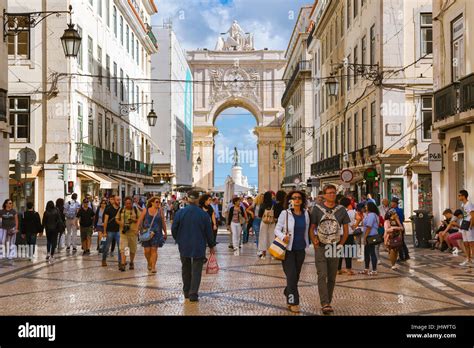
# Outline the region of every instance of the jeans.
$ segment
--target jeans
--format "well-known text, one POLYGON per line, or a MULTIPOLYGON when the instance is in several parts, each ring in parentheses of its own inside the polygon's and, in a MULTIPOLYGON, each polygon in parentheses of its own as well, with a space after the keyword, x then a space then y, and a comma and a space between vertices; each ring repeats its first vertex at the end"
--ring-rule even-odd
POLYGON ((305 256, 305 250, 290 251, 287 249, 285 258, 282 262, 283 269, 286 276, 287 284, 284 293, 287 299, 287 304, 292 305, 299 305, 299 300, 298 283, 300 276, 301 270, 304 262, 305 256))
POLYGON ((325 252, 325 246, 320 244, 315 251, 315 261, 318 277, 318 289, 320 300, 321 306, 327 305, 331 303, 335 286, 339 258, 335 257, 326 257, 325 252))
POLYGON ((66 219, 66 238, 65 236, 66 242, 66 247, 71 247, 76 248, 77 227, 77 218, 73 218, 75 219, 66 219))
MULTIPOLYGON (((348 237, 344 245, 344 246, 349 245, 351 246, 356 244, 355 243, 354 236, 352 235, 348 235, 348 237)), ((352 270, 352 257, 345 257, 344 260, 345 258, 346 269, 350 270, 351 268, 352 270)), ((340 258, 338 264, 338 270, 342 270, 342 266, 343 258, 340 258)))
POLYGON ((259 233, 260 229, 261 219, 257 217, 255 217, 253 221, 252 227, 255 235, 256 241, 256 245, 258 250, 258 248, 259 233))
POLYGON ((372 245, 366 244, 364 249, 364 253, 365 269, 369 269, 370 262, 372 262, 372 270, 375 271, 377 270, 377 258, 375 250, 376 245, 372 245))
POLYGON ((46 231, 47 243, 47 253, 52 256, 54 256, 54 254, 57 244, 58 235, 58 231, 46 231))
POLYGON ((37 236, 36 234, 26 234, 26 243, 28 246, 29 257, 33 257, 35 253, 36 250, 37 236))
POLYGON ((181 255, 182 270, 183 290, 185 297, 193 296, 197 296, 199 289, 201 281, 202 271, 205 258, 198 258, 182 257, 181 255))
POLYGON ((242 243, 244 244, 248 242, 249 236, 249 232, 247 227, 247 223, 244 223, 242 226, 243 238, 242 243))
MULTIPOLYGON (((106 260, 109 249, 113 240, 117 242, 115 243, 118 245, 120 245, 120 232, 107 232, 107 237, 106 246, 102 254, 102 260, 104 261, 106 260)), ((119 265, 121 262, 121 255, 119 251, 118 255, 118 259, 119 265)))
POLYGON ((231 222, 231 226, 232 242, 233 247, 238 249, 240 244, 240 237, 242 230, 242 225, 240 225, 240 223, 231 222))

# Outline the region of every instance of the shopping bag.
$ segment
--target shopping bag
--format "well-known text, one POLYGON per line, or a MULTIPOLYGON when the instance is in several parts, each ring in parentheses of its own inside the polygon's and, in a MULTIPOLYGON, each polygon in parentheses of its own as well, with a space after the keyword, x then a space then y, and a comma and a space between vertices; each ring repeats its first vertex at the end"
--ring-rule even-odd
POLYGON ((207 264, 206 270, 206 274, 217 274, 219 270, 219 268, 215 254, 211 254, 209 257, 207 264))
POLYGON ((285 260, 286 253, 286 249, 288 244, 282 240, 280 238, 276 237, 269 248, 268 249, 269 252, 275 259, 280 260, 285 260))

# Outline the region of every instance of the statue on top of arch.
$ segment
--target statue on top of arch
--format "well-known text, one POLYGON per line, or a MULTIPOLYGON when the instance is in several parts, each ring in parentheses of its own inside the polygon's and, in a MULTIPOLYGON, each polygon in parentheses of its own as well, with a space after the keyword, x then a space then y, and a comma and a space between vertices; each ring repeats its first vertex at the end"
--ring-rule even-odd
POLYGON ((221 35, 229 34, 226 40, 222 36, 218 38, 216 46, 215 51, 251 51, 255 50, 254 45, 254 39, 253 34, 244 32, 236 20, 234 20, 232 25, 229 30, 221 35))

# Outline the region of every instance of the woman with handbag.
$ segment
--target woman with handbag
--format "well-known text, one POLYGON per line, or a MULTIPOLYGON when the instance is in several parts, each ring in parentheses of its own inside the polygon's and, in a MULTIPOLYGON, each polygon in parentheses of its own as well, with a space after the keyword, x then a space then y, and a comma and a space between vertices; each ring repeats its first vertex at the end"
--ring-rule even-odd
POLYGON ((242 231, 242 225, 247 221, 247 216, 244 209, 240 204, 241 201, 239 197, 234 197, 232 200, 233 205, 230 209, 228 213, 227 220, 227 226, 231 233, 232 237, 232 245, 235 257, 239 255, 240 238, 242 231))
POLYGON ((309 245, 309 236, 310 218, 306 208, 307 201, 305 193, 301 191, 293 191, 288 194, 285 204, 286 210, 282 211, 278 219, 274 232, 275 236, 285 243, 287 243, 285 257, 282 263, 283 269, 286 276, 287 284, 284 293, 286 297, 288 309, 292 312, 297 313, 300 311, 299 304, 300 301, 298 289, 298 283, 301 271, 305 258, 305 250, 309 245))
POLYGON ((143 210, 137 224, 139 227, 143 222, 143 231, 140 235, 140 240, 144 249, 145 256, 148 264, 148 271, 151 273, 157 273, 156 266, 158 255, 157 249, 163 246, 167 238, 166 222, 159 197, 153 197, 148 200, 146 209, 143 210), (144 237, 144 235, 149 235, 149 237, 144 237))
POLYGON ((61 228, 62 223, 61 218, 57 209, 56 209, 53 201, 48 201, 46 207, 43 217, 42 224, 44 229, 46 233, 47 241, 47 255, 46 260, 50 261, 54 261, 54 255, 57 244, 58 235, 61 228))
POLYGON ((378 232, 379 222, 379 211, 377 207, 374 203, 370 202, 367 205, 367 216, 363 219, 364 234, 365 246, 364 250, 364 254, 365 270, 360 272, 362 274, 367 274, 373 276, 377 275, 377 258, 375 248, 378 243, 383 241, 382 235, 381 237, 378 232), (372 261, 372 271, 369 271, 369 266, 372 261))
POLYGON ((397 269, 396 263, 398 256, 399 250, 402 246, 403 241, 402 238, 403 227, 400 221, 397 213, 394 209, 390 209, 385 216, 385 220, 384 224, 385 229, 384 244, 388 248, 389 252, 389 257, 391 264, 391 269, 393 270, 397 269))
POLYGON ((102 241, 102 238, 104 238, 104 212, 107 206, 107 201, 104 199, 102 199, 96 211, 96 213, 94 223, 94 228, 97 233, 98 231, 97 243, 97 247, 98 253, 102 253, 103 249, 104 248, 106 243, 102 241))
POLYGON ((0 237, 1 245, 9 247, 8 252, 8 258, 11 259, 15 256, 16 250, 16 234, 19 228, 19 224, 18 215, 15 209, 13 209, 13 201, 10 199, 6 199, 3 204, 0 214, 1 223, 0 228, 0 237), (8 243, 8 245, 5 244, 8 243))
POLYGON ((258 216, 262 220, 260 225, 259 238, 258 249, 261 254, 261 258, 263 261, 266 257, 266 252, 272 243, 274 238, 273 238, 276 225, 275 212, 275 205, 273 201, 273 194, 270 190, 264 194, 263 203, 260 208, 258 216))

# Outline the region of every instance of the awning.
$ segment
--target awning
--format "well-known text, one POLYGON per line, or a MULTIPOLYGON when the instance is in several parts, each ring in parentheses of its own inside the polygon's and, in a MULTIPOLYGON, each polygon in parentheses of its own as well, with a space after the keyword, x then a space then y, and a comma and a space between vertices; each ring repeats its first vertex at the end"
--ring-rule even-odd
POLYGON ((112 175, 112 177, 125 181, 133 185, 138 187, 139 188, 143 189, 145 187, 143 183, 141 182, 136 181, 130 178, 126 177, 116 174, 112 175))
POLYGON ((100 189, 117 189, 119 188, 119 184, 120 183, 115 180, 104 174, 95 172, 85 171, 80 171, 79 174, 99 183, 100 183, 100 189))

